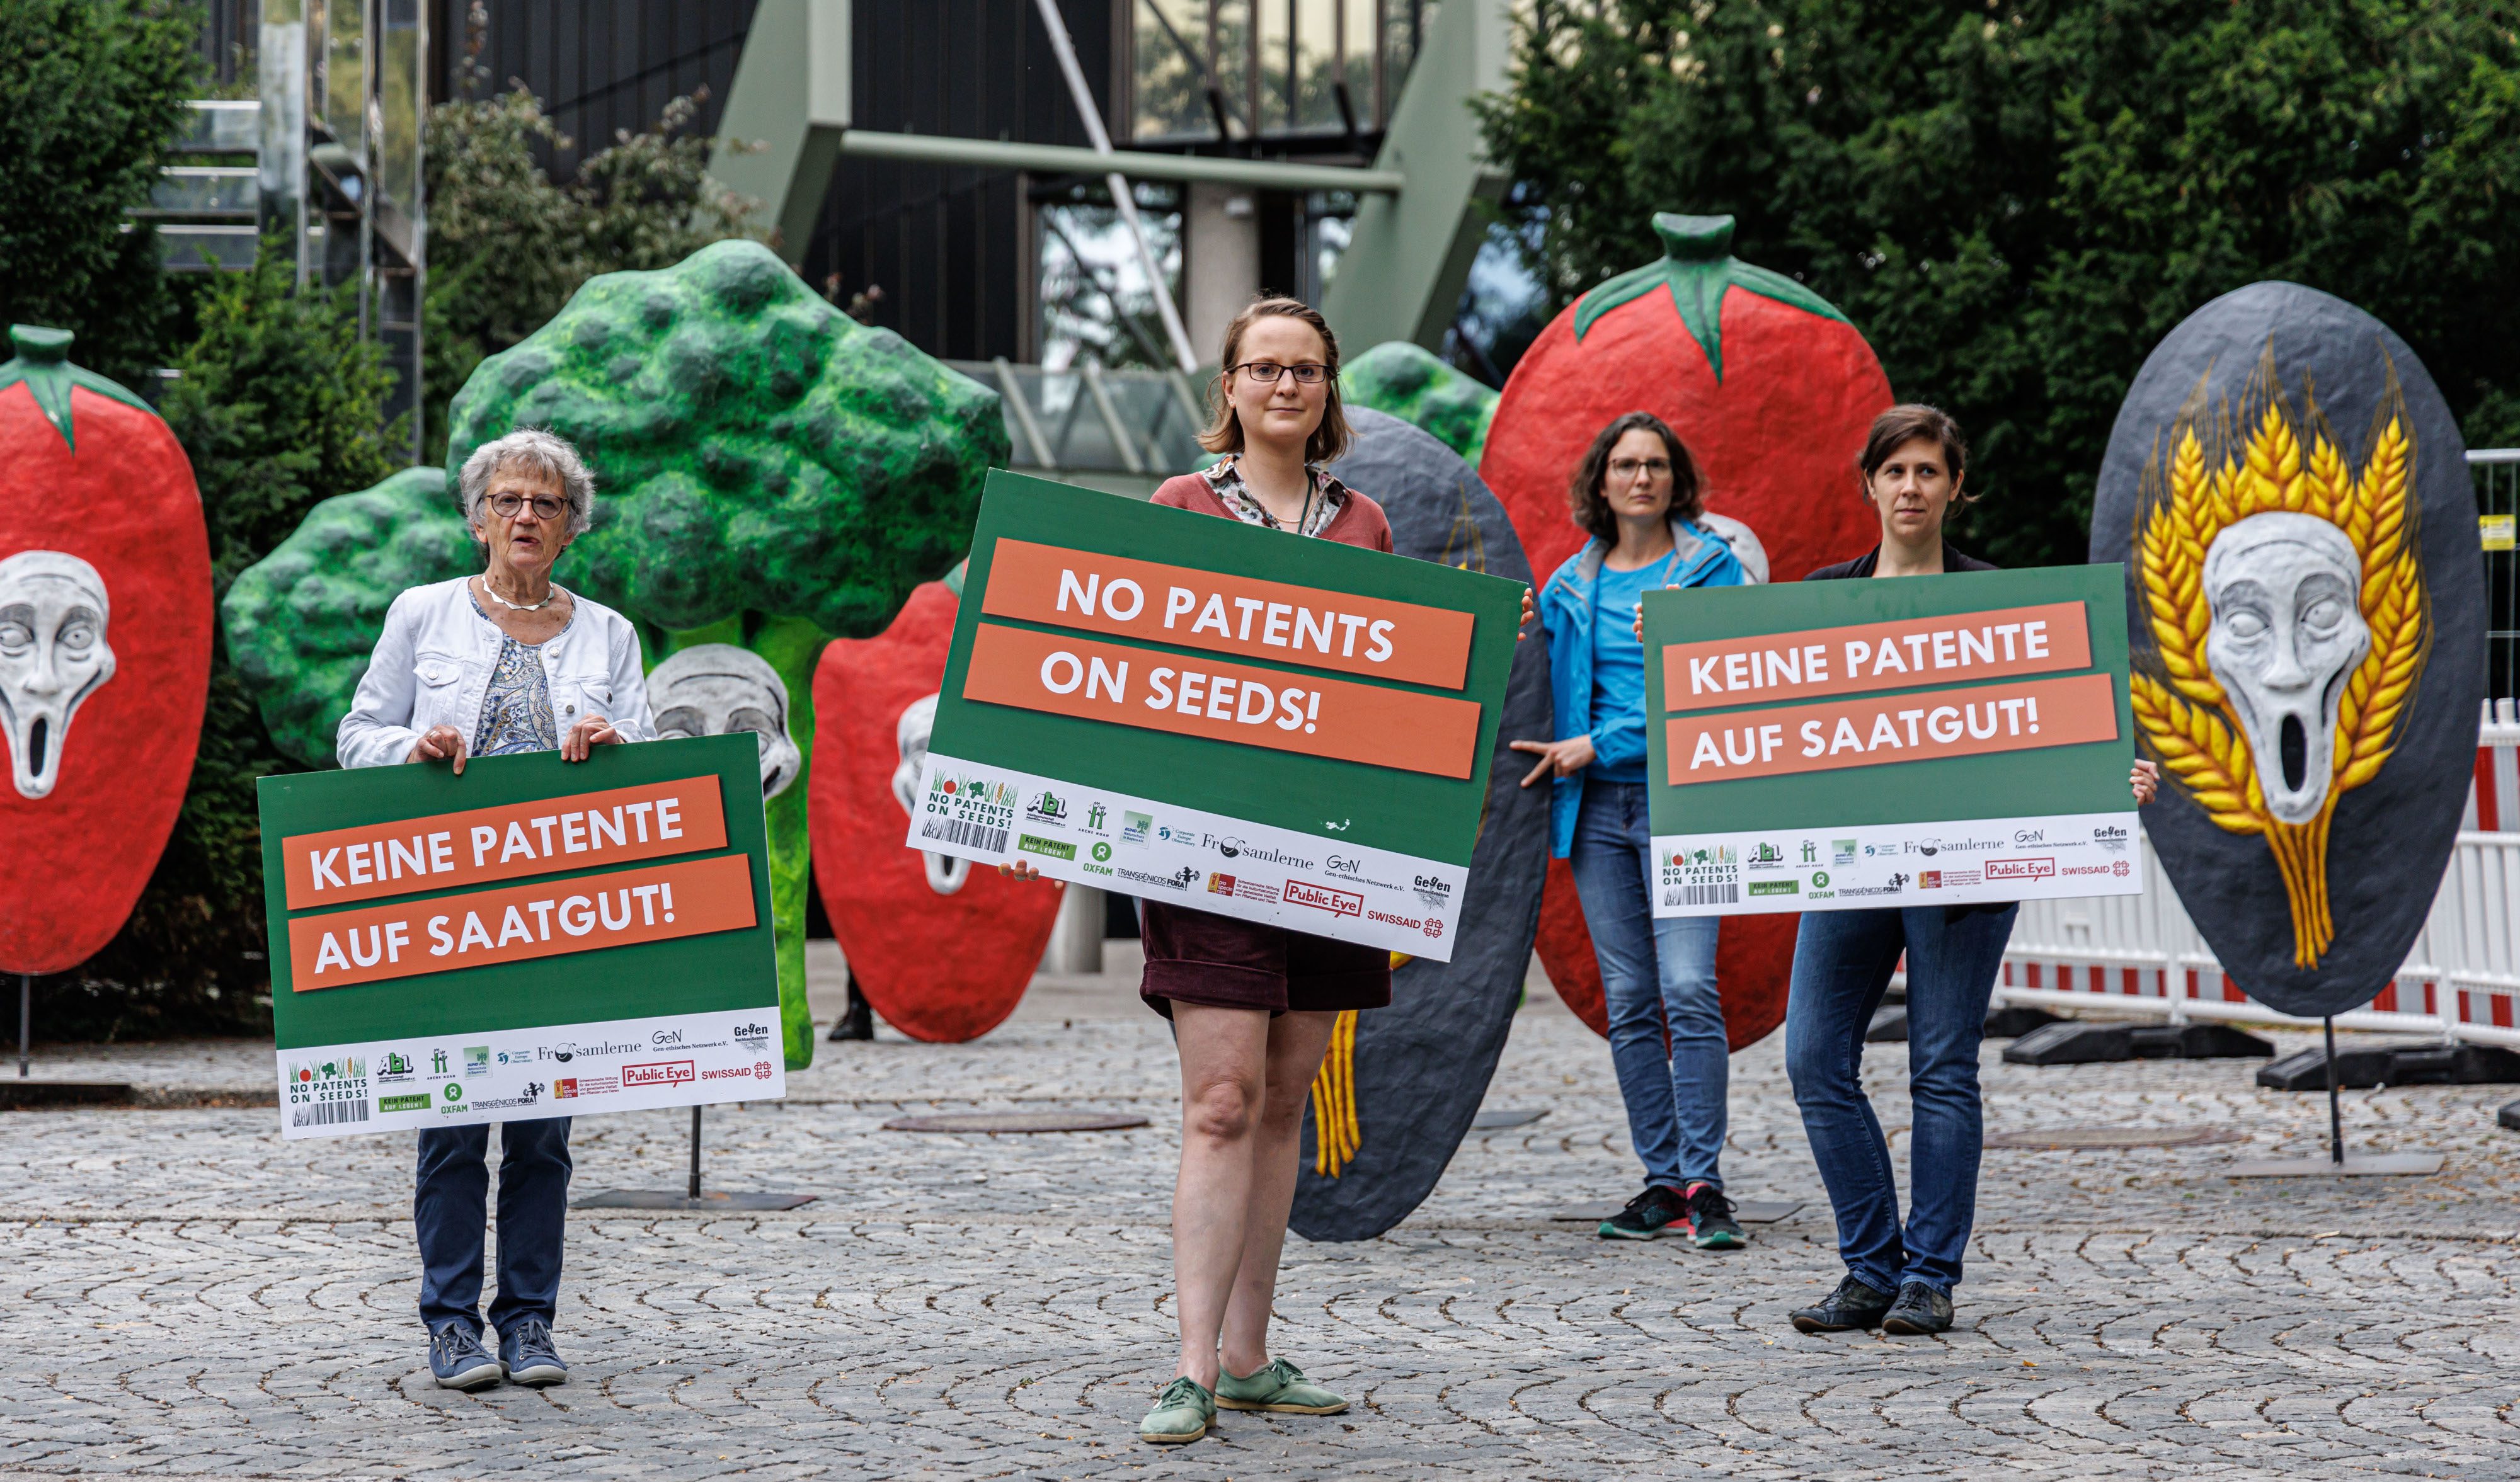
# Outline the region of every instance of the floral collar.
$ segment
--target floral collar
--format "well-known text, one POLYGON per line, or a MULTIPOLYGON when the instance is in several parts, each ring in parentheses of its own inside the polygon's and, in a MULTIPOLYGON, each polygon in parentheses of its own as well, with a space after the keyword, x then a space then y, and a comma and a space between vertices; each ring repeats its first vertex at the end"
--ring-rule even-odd
MULTIPOLYGON (((1238 458, 1229 456, 1201 473, 1228 510, 1243 521, 1282 530, 1287 526, 1268 512, 1251 494, 1238 472, 1238 458)), ((1349 490, 1336 478, 1317 466, 1306 466, 1321 496, 1305 518, 1301 535, 1318 537, 1345 506, 1349 490)))

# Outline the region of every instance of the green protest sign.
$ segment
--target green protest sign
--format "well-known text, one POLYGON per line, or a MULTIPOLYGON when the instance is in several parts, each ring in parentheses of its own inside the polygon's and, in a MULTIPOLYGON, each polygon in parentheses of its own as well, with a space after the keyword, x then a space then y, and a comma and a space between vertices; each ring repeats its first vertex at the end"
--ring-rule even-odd
POLYGON ((1650 818, 1657 862, 1656 915, 1675 916, 1931 905, 2139 893, 2143 875, 2128 777, 2133 754, 2122 569, 2111 564, 1647 593, 1644 599, 1650 818))
POLYGON ((1519 624, 1519 583, 1000 472, 987 484, 908 845, 994 864, 1022 859, 1052 876, 1448 961, 1519 624))
POLYGON ((329 1136, 784 1096, 764 822, 755 740, 744 735, 597 747, 583 764, 548 752, 472 760, 460 778, 441 765, 410 765, 268 777, 258 786, 283 1135, 329 1136))

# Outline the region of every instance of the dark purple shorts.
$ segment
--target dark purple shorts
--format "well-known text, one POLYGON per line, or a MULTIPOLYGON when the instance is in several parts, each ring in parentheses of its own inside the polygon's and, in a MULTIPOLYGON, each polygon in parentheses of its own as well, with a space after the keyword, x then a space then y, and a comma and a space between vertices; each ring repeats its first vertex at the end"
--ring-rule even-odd
POLYGON ((1147 958, 1141 994, 1151 1010, 1169 1018, 1171 1002, 1271 1011, 1338 1011, 1385 1007, 1390 1003, 1390 957, 1386 951, 1149 900, 1145 903, 1141 929, 1147 958))

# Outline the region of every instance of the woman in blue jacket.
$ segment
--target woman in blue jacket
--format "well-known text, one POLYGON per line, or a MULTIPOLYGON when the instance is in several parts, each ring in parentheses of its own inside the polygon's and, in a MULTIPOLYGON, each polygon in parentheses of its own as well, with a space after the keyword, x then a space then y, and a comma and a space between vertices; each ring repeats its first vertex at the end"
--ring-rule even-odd
POLYGON ((1723 1189, 1718 1159, 1727 1134, 1728 1044, 1715 974, 1718 918, 1653 919, 1650 896, 1653 867, 1646 812, 1643 651, 1631 621, 1643 592, 1657 588, 1746 584, 1752 579, 1725 538, 1705 520, 1698 470, 1675 432, 1649 413, 1632 411, 1601 429, 1569 484, 1573 517, 1593 538, 1548 580, 1539 606, 1550 648, 1557 740, 1513 741, 1541 759, 1522 786, 1552 776, 1552 853, 1569 858, 1603 979, 1612 1055, 1638 1154, 1644 1165, 1645 1190, 1598 1229, 1604 1238, 1649 1239, 1674 1230, 1709 1249, 1747 1243, 1723 1189))

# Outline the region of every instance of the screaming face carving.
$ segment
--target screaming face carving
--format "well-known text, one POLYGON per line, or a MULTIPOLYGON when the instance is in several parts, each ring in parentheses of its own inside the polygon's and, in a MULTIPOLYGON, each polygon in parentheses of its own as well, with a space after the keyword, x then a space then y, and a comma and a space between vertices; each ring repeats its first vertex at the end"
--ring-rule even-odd
POLYGON ((106 639, 110 610, 104 580, 89 562, 63 552, 23 551, 0 561, 0 729, 5 729, 16 789, 28 800, 48 796, 59 780, 62 755, 71 718, 82 701, 113 677, 116 662, 106 639))
POLYGON ((766 802, 789 786, 801 771, 801 751, 788 730, 788 697, 786 686, 769 662, 751 651, 731 645, 706 644, 680 651, 658 664, 647 679, 659 739, 677 739, 752 732, 758 741, 762 794, 766 802))
MULTIPOLYGON (((905 813, 917 819, 917 788, 928 752, 938 695, 929 695, 912 702, 902 713, 897 724, 897 743, 900 760, 892 780, 893 792, 905 813)), ((927 884, 938 895, 952 895, 961 889, 968 877, 969 860, 922 850, 927 884)))
POLYGON ((2370 631, 2359 608, 2362 560, 2346 534, 2329 521, 2297 513, 2265 513, 2242 519, 2216 536, 2205 558, 2203 590, 2213 617, 2205 648, 2209 669, 2228 693, 2259 768, 2259 783, 2269 813, 2285 824, 2302 825, 2317 818, 2327 798, 2333 772, 2333 748, 2344 683, 2370 650, 2370 631))

